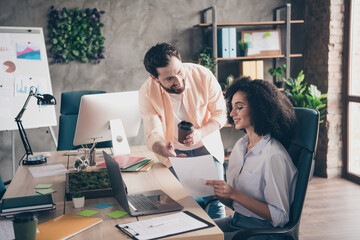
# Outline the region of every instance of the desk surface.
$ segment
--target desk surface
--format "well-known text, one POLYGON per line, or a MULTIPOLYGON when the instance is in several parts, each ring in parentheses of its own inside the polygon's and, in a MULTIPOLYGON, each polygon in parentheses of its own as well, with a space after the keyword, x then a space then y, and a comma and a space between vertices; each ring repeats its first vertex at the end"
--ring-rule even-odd
MULTIPOLYGON (((106 216, 107 213, 117 210, 123 210, 113 197, 92 199, 86 199, 84 208, 75 209, 71 201, 64 201, 65 191, 65 175, 61 175, 48 177, 34 178, 31 173, 27 170, 28 166, 20 166, 17 171, 13 179, 4 196, 5 198, 29 195, 35 194, 35 185, 42 183, 49 183, 54 184, 51 188, 57 191, 53 195, 53 199, 56 204, 56 210, 48 211, 40 213, 39 219, 39 223, 41 223, 64 214, 75 214, 86 209, 100 211, 92 217, 101 217, 103 222, 71 238, 72 239, 112 239, 116 236, 116 239, 131 239, 114 227, 117 224, 129 222, 150 218, 156 216, 167 215, 161 214, 138 217, 132 217, 128 215, 117 219, 106 216), (92 205, 106 201, 115 205, 105 209, 92 208, 92 205)), ((173 176, 169 170, 156 161, 152 169, 148 172, 124 173, 123 176, 128 188, 129 193, 161 189, 185 208, 183 209, 189 211, 210 222, 214 223, 211 219, 199 206, 192 197, 187 194, 177 179, 173 176)), ((215 224, 215 227, 173 236, 165 239, 223 239, 223 233, 215 224)), ((60 163, 72 170, 75 156, 65 156, 66 151, 60 151, 58 152, 52 152, 47 164, 51 164, 60 163)), ((147 150, 145 146, 136 146, 131 148, 131 156, 139 156, 156 159, 155 155, 147 150)), ((104 161, 101 155, 97 155, 97 163, 104 161)))

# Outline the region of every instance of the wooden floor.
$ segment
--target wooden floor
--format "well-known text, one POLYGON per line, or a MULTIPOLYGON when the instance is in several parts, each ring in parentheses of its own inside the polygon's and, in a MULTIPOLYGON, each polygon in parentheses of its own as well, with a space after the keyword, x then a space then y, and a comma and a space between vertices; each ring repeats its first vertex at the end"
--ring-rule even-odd
POLYGON ((328 179, 315 177, 310 182, 308 188, 300 225, 300 240, 333 240, 360 239, 360 185, 351 182, 341 178, 328 179))
MULTIPOLYGON (((351 182, 341 178, 326 179, 324 178, 314 177, 309 184, 301 219, 299 239, 302 240, 350 240, 360 239, 360 185, 351 182)), ((226 208, 227 215, 232 214, 231 210, 226 208)))

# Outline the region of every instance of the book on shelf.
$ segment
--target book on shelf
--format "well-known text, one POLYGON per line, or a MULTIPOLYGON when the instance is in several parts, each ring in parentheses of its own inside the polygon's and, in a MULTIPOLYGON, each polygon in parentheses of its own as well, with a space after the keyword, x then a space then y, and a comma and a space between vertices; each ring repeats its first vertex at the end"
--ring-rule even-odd
POLYGON ((0 215, 3 216, 13 215, 18 213, 25 212, 41 211, 55 209, 56 205, 53 202, 52 195, 50 194, 46 194, 44 195, 37 195, 18 197, 10 198, 6 198, 2 199, 0 215))
POLYGON ((86 217, 74 215, 62 215, 62 216, 55 218, 43 223, 39 224, 38 227, 39 232, 37 233, 36 238, 37 240, 60 239, 67 239, 97 224, 102 222, 102 218, 86 217))

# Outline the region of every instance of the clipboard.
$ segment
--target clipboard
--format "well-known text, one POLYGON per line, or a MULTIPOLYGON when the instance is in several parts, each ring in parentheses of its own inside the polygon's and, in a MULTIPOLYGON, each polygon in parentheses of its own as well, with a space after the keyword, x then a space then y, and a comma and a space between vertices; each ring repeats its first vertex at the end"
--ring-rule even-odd
POLYGON ((172 214, 134 222, 123 224, 118 224, 114 226, 119 229, 127 235, 133 239, 139 240, 152 239, 157 239, 171 236, 185 233, 198 230, 214 227, 215 225, 199 217, 188 211, 181 212, 175 213, 172 214))

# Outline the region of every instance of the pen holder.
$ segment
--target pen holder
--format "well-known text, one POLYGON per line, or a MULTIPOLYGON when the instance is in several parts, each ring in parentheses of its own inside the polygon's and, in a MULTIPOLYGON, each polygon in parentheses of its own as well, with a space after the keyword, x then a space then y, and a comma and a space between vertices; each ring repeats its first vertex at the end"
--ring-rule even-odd
POLYGON ((91 151, 90 149, 89 158, 90 166, 95 166, 96 164, 96 150, 94 147, 91 151))
POLYGON ((76 171, 80 171, 85 169, 89 167, 90 166, 89 159, 90 153, 90 149, 84 148, 82 149, 78 149, 78 152, 74 162, 74 168, 76 171))

